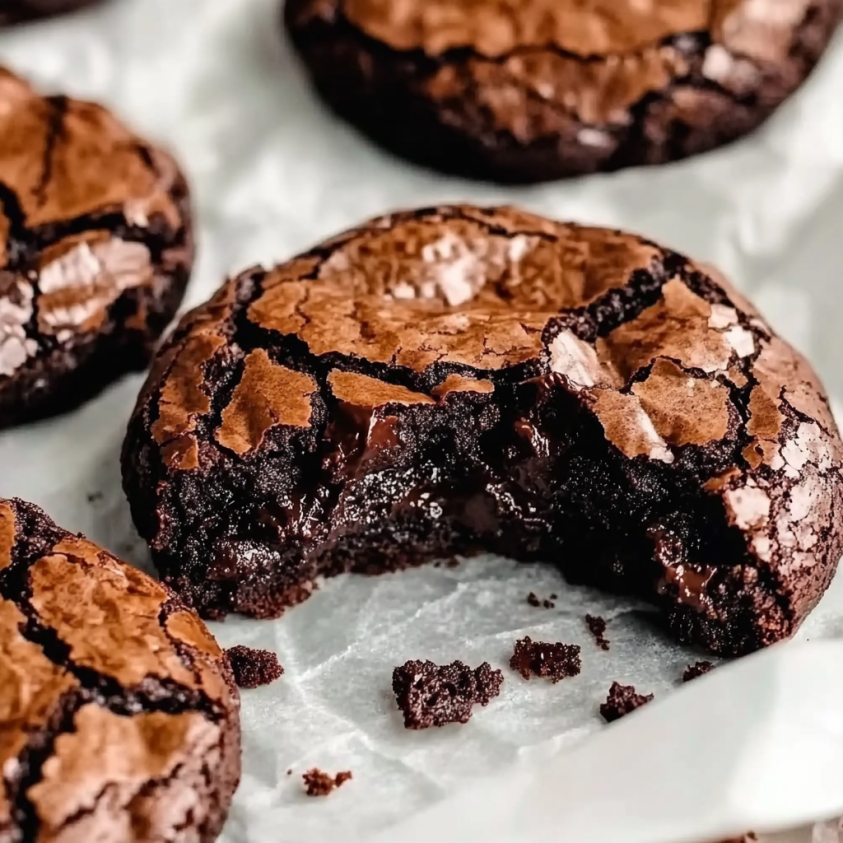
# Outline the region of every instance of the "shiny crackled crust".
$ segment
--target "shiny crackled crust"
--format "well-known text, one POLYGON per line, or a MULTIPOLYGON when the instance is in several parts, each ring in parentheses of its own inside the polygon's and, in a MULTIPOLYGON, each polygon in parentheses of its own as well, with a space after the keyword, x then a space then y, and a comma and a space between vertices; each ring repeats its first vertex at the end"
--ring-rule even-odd
POLYGON ((748 302, 715 272, 634 235, 554 222, 512 209, 445 208, 402 213, 372 221, 272 270, 252 269, 228 283, 206 304, 185 317, 156 360, 130 424, 123 455, 124 481, 136 523, 166 581, 210 617, 233 611, 269 617, 308 596, 318 575, 392 569, 478 548, 557 564, 570 580, 640 594, 660 604, 675 634, 719 652, 744 652, 790 636, 827 587, 841 552, 841 442, 822 389, 808 363, 772 332, 748 302))
POLYGON ((320 94, 335 111, 384 146, 419 163, 459 174, 503 181, 528 182, 674 160, 730 142, 756 128, 805 79, 822 54, 843 12, 843 0, 661 0, 651 5, 614 0, 286 0, 285 25, 320 94))
POLYGON ((145 843, 211 843, 222 828, 240 773, 239 697, 224 656, 203 623, 165 587, 85 540, 58 528, 40 509, 19 500, 0 500, 0 842, 5 843, 72 843, 97 840, 145 843))
POLYGON ((100 2, 100 0, 1 0, 0 5, 0 26, 18 23, 52 15, 70 12, 100 2))
POLYGON ((0 68, 0 427, 59 412, 79 404, 126 370, 145 368, 155 343, 180 304, 194 259, 187 185, 173 158, 132 134, 102 107, 62 97, 40 97, 23 81, 0 68))

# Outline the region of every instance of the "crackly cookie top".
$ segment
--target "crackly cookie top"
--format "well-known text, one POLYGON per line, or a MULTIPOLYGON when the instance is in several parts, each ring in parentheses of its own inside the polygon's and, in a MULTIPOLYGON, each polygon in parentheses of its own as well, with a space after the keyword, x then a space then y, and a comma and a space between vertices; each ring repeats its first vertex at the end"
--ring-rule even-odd
POLYGON ((417 91, 434 102, 475 103, 469 113, 524 143, 557 136, 569 126, 571 119, 594 130, 580 142, 598 147, 612 143, 606 127, 624 128, 637 119, 631 111, 649 95, 667 93, 674 83, 713 84, 741 97, 754 93, 765 77, 761 65, 791 63, 794 32, 808 18, 812 0, 567 0, 293 0, 288 0, 288 22, 294 31, 305 31, 316 20, 320 25, 312 30, 315 39, 354 39, 367 53, 366 62, 384 62, 384 52, 370 49, 370 38, 391 49, 393 60, 412 59, 417 91))
MULTIPOLYGON (((143 822, 153 800, 145 807, 143 793, 149 783, 168 780, 197 753, 210 752, 221 740, 222 721, 238 708, 221 651, 202 622, 158 583, 84 539, 57 528, 40 510, 22 502, 0 500, 0 771, 0 833, 8 823, 34 822, 39 841, 52 840, 64 826, 86 814, 117 829, 130 822, 143 822), (38 747, 54 737, 50 752, 39 752, 38 747)), ((171 805, 173 829, 191 811, 203 811, 202 805, 171 805)))
MULTIPOLYGON (((780 437, 785 421, 782 402, 826 431, 836 430, 821 388, 808 364, 775 335, 725 279, 632 234, 549 221, 514 209, 484 210, 460 207, 401 214, 376 220, 262 275, 243 308, 248 323, 274 337, 294 339, 330 370, 323 390, 312 373, 293 369, 259 346, 246 354, 241 377, 222 413, 216 443, 241 454, 259 447, 265 432, 274 426, 309 427, 314 393, 324 392, 343 402, 364 406, 434 404, 455 391, 494 392, 496 378, 514 367, 526 365, 563 376, 569 388, 582 395, 604 427, 606 438, 627 456, 672 463, 676 446, 709 444, 733 436, 742 424, 750 438, 743 455, 750 467, 784 468, 780 437), (405 371, 417 389, 343 369, 357 361, 405 371), (747 392, 748 406, 735 401, 735 389, 747 392), (636 295, 636 286, 653 287, 636 295)), ((187 317, 178 344, 164 352, 150 381, 162 378, 153 435, 160 444, 190 456, 182 468, 195 467, 198 459, 192 437, 197 420, 212 409, 202 369, 228 341, 236 281, 224 287, 212 302, 187 317)))
POLYGON ((173 194, 181 177, 172 158, 139 139, 103 107, 61 96, 43 97, 7 70, 0 69, 0 268, 0 278, 0 377, 13 375, 46 344, 66 341, 75 335, 96 331, 104 322, 109 307, 126 291, 154 285, 153 259, 144 231, 178 231, 185 224, 173 194))
POLYGON ((725 41, 731 46, 745 43, 746 30, 762 26, 769 38, 801 21, 808 3, 804 0, 650 0, 639 2, 610 0, 339 0, 338 4, 347 18, 365 32, 399 50, 421 49, 431 55, 467 47, 488 58, 498 58, 517 50, 541 48, 557 49, 583 57, 605 56, 642 50, 685 33, 708 32, 715 41, 725 41))

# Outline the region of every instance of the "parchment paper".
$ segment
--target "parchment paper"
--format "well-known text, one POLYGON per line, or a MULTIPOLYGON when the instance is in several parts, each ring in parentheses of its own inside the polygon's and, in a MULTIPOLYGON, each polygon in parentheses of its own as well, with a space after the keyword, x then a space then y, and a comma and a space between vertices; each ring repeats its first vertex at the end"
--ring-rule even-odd
MULTIPOLYGON (((818 645, 815 640, 843 636, 843 584, 839 581, 800 634, 808 645, 789 644, 679 689, 682 669, 701 655, 681 649, 657 632, 648 606, 567 586, 552 569, 484 557, 452 569, 441 567, 376 578, 348 577, 327 583, 310 601, 275 623, 233 619, 213 627, 224 646, 240 643, 277 650, 287 672, 278 684, 244 694, 245 772, 224 843, 375 840, 477 840, 485 812, 498 819, 487 840, 680 843, 753 828, 772 830, 843 812, 843 764, 832 763, 843 755, 843 677, 839 677, 843 645, 818 645), (522 635, 583 645, 584 674, 557 685, 524 681, 507 669, 503 695, 464 727, 405 733, 389 689, 392 667, 411 657, 507 665, 514 640, 522 635), (629 682, 658 698, 652 706, 607 730, 596 711, 613 680, 629 682), (300 774, 314 765, 331 772, 351 769, 355 779, 327 800, 304 797, 300 774), (586 611, 609 619, 610 653, 594 647, 582 621, 586 611), (525 600, 527 593, 559 594, 555 609, 534 609, 525 600), (702 787, 709 802, 702 813, 688 807, 702 787), (607 798, 607 788, 631 795, 624 802, 607 798), (659 811, 658 793, 671 794, 659 811)), ((48 89, 101 100, 178 153, 192 180, 200 229, 200 257, 187 303, 204 300, 227 274, 257 262, 275 262, 351 224, 393 208, 457 200, 517 203, 547 215, 637 230, 726 270, 784 335, 812 359, 836 401, 843 398, 841 265, 843 246, 843 41, 839 38, 816 75, 760 134, 729 149, 674 166, 517 190, 441 178, 388 157, 327 115, 312 95, 279 31, 279 0, 115 0, 94 11, 0 35, 0 59, 48 89)), ((120 491, 118 456, 123 430, 142 379, 136 375, 69 417, 0 435, 0 493, 39 502, 64 526, 84 532, 137 565, 149 566, 120 491)), ((835 825, 815 827, 813 843, 837 843, 835 825)), ((809 829, 775 841, 808 843, 809 829)))

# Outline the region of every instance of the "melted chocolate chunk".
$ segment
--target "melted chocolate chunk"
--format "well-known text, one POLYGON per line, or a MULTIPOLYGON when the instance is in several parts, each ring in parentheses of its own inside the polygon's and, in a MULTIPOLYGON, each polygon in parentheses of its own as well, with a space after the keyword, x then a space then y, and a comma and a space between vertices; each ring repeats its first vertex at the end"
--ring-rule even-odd
POLYGON ((598 646, 605 651, 610 650, 610 642, 606 639, 605 634, 607 627, 607 622, 601 617, 587 614, 585 619, 586 623, 598 646))
POLYGON ((124 483, 136 522, 165 581, 208 617, 234 612, 271 618, 310 595, 318 578, 351 571, 376 573, 483 550, 523 560, 554 560, 569 580, 653 600, 678 638, 723 653, 742 653, 789 637, 820 598, 843 551, 843 447, 822 388, 809 364, 771 330, 751 305, 717 272, 634 235, 552 221, 514 209, 456 206, 399 213, 366 223, 272 270, 252 269, 225 284, 211 301, 186 315, 157 357, 130 424, 123 452, 124 483))
POLYGON ((510 662, 510 667, 521 674, 524 679, 528 679, 532 676, 548 678, 555 684, 565 678, 576 676, 580 674, 582 666, 580 654, 582 649, 577 645, 567 645, 560 643, 533 642, 528 636, 516 642, 513 655, 510 662))
POLYGON ((66 840, 137 840, 140 827, 145 840, 189 840, 212 843, 223 827, 240 774, 239 697, 226 659, 204 624, 164 586, 84 539, 57 527, 40 509, 19 500, 0 500, 0 736, 0 839, 7 841, 66 840))
POLYGON ((280 678, 284 672, 276 654, 270 651, 250 648, 242 645, 238 645, 225 651, 233 673, 235 682, 240 688, 253 689, 270 684, 280 678))
POLYGON ((398 706, 403 711, 405 728, 415 730, 443 726, 453 723, 467 723, 471 717, 473 705, 478 704, 485 706, 495 697, 499 695, 503 680, 502 672, 485 663, 473 670, 460 661, 444 666, 439 666, 429 661, 409 661, 402 666, 395 668, 393 675, 393 688, 398 706))
POLYGON ((342 117, 385 148, 420 164, 463 175, 506 182, 529 182, 675 160, 725 144, 754 130, 802 83, 822 55, 843 13, 842 0, 790 0, 773 15, 774 3, 758 6, 755 0, 693 0, 648 3, 557 0, 286 0, 284 22, 320 96, 342 117))
POLYGON ((683 675, 683 682, 687 683, 692 680, 708 673, 713 669, 714 665, 709 661, 700 661, 688 666, 683 675))
POLYGON ((322 797, 330 795, 335 789, 340 787, 349 780, 353 779, 353 775, 350 771, 342 772, 333 777, 316 768, 315 768, 303 774, 307 795, 313 797, 322 797))
POLYGON ((100 106, 59 96, 40 97, 27 83, 0 68, 0 428, 68 410, 79 405, 126 371, 146 369, 157 341, 182 301, 194 258, 187 183, 172 158, 125 128, 112 114, 100 106))
POLYGON ((600 713, 607 722, 613 722, 653 700, 654 694, 644 695, 638 694, 633 686, 624 686, 615 681, 610 689, 606 702, 600 705, 600 713))

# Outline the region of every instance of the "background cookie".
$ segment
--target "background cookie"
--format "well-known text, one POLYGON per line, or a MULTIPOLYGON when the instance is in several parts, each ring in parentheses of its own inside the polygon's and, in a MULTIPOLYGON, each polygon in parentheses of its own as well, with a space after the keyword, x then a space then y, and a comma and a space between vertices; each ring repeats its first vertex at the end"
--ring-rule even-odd
POLYGON ((0 0, 0 26, 21 22, 33 19, 77 10, 101 1, 99 0, 0 0))
POLYGON ((227 283, 209 303, 188 314, 156 360, 131 422, 123 453, 124 481, 135 520, 166 580, 207 616, 234 611, 269 617, 309 595, 316 575, 393 569, 480 547, 517 558, 554 561, 571 580, 641 594, 662 605, 677 635, 722 652, 742 652, 789 636, 824 592, 841 552, 841 441, 811 366, 780 339, 724 279, 681 256, 633 235, 554 222, 515 210, 448 207, 402 213, 372 221, 268 272, 256 268, 227 283))
POLYGON ((222 828, 240 773, 239 698, 223 655, 203 623, 164 587, 84 539, 60 530, 40 509, 20 501, 0 501, 0 839, 6 843, 106 841, 125 843, 211 843, 222 828))
POLYGON ((384 146, 410 159, 448 172, 508 182, 530 182, 642 164, 657 164, 699 153, 738 138, 755 128, 803 81, 821 55, 843 11, 842 0, 688 0, 641 3, 618 0, 286 0, 285 24, 320 93, 336 112, 384 146))
POLYGON ((102 107, 62 97, 39 97, 24 81, 0 69, 0 427, 74 407, 125 371, 145 368, 155 342, 176 311, 186 287, 193 258, 187 184, 172 158, 131 133, 102 107))

